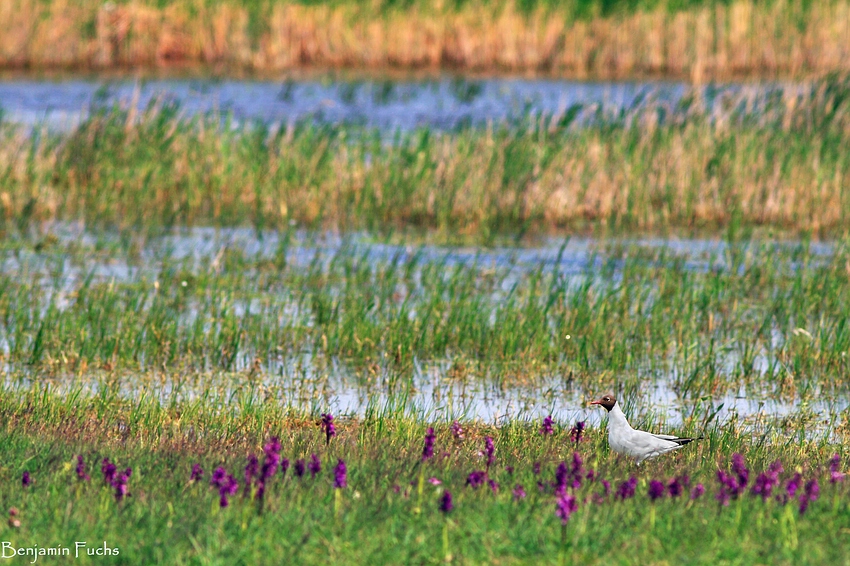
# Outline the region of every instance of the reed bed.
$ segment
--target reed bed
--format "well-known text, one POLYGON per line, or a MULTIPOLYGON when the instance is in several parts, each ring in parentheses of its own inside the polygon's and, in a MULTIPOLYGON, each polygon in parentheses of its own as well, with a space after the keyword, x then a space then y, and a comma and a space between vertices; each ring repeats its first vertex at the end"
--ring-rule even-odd
POLYGON ((315 230, 387 232, 429 232, 436 241, 491 243, 501 236, 589 233, 697 234, 738 227, 794 236, 843 237, 848 227, 850 156, 844 149, 850 142, 850 87, 846 78, 831 75, 802 93, 780 89, 757 104, 749 94, 730 95, 711 102, 697 89, 676 107, 653 102, 612 116, 594 107, 572 107, 560 115, 521 118, 515 123, 442 132, 425 128, 410 132, 387 133, 350 125, 319 125, 303 122, 282 127, 239 123, 225 116, 184 116, 178 107, 160 103, 146 109, 94 108, 89 118, 68 133, 0 125, 0 234, 22 233, 44 221, 83 221, 88 227, 150 232, 174 226, 240 226, 284 230, 292 224, 315 230))
POLYGON ((637 468, 608 454, 603 431, 573 423, 512 422, 497 428, 466 422, 436 423, 392 411, 376 412, 359 420, 283 412, 277 404, 246 396, 243 404, 220 410, 208 400, 165 405, 147 400, 127 401, 106 387, 96 395, 59 396, 37 385, 30 390, 0 391, 4 422, 0 435, 0 495, 9 516, 3 539, 31 562, 33 549, 68 548, 72 558, 82 540, 81 554, 104 548, 120 552, 105 558, 123 562, 298 563, 488 563, 497 562, 557 564, 566 562, 635 564, 674 558, 707 565, 726 559, 814 564, 843 560, 847 545, 832 532, 848 513, 845 452, 818 439, 798 441, 774 434, 753 444, 747 432, 730 425, 708 429, 704 441, 637 468))
POLYGON ((563 76, 617 78, 652 75, 685 77, 697 83, 739 76, 801 76, 848 69, 850 58, 850 4, 845 0, 818 2, 771 1, 697 2, 429 2, 322 2, 301 4, 284 2, 192 1, 169 3, 139 1, 127 2, 10 0, 0 6, 0 67, 10 69, 104 69, 205 67, 228 73, 250 72, 272 74, 306 68, 441 69, 486 72, 540 72, 563 76))

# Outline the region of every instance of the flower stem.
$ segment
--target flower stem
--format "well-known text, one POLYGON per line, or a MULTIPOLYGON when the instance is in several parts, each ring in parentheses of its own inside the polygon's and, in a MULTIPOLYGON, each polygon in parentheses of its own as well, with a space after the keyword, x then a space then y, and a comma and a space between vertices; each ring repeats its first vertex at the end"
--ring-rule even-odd
POLYGON ((447 517, 443 525, 443 531, 442 535, 443 549, 444 561, 447 563, 451 562, 452 556, 449 550, 449 539, 448 537, 449 521, 447 517))
POLYGON ((417 492, 417 504, 414 509, 414 513, 418 515, 421 511, 421 507, 423 494, 424 484, 424 466, 420 464, 420 472, 418 477, 417 492))

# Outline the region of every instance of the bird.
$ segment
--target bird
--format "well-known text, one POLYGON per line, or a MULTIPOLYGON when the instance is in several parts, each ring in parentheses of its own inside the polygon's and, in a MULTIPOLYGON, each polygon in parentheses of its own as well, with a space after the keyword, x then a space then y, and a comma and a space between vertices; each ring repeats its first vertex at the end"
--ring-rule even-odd
POLYGON ((609 447, 615 452, 633 458, 638 465, 645 460, 651 459, 679 448, 703 437, 687 438, 682 438, 671 435, 655 434, 633 429, 628 422, 615 397, 609 393, 595 401, 591 401, 590 405, 600 405, 607 410, 609 415, 608 428, 608 437, 609 447))

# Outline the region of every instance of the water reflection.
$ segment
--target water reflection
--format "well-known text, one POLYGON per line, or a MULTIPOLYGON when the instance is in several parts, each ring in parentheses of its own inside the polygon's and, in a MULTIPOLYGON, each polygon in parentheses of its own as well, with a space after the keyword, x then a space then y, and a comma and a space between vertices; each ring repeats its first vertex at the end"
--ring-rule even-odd
MULTIPOLYGON (((612 117, 650 102, 668 116, 672 114, 690 91, 685 83, 655 81, 612 83, 589 83, 560 80, 493 79, 471 80, 445 76, 429 80, 394 81, 375 79, 339 81, 320 79, 281 82, 197 80, 104 81, 75 79, 51 81, 9 80, 0 83, 0 104, 6 120, 31 125, 42 124, 61 129, 71 129, 87 116, 91 107, 109 107, 115 104, 145 108, 154 100, 177 102, 184 116, 212 112, 232 115, 240 124, 258 121, 280 127, 305 119, 328 124, 350 123, 388 131, 409 130, 423 126, 444 130, 470 125, 499 124, 525 120, 530 116, 547 116, 563 122, 580 121, 599 112, 612 117)), ((730 99, 755 110, 778 92, 789 89, 799 93, 808 89, 805 85, 765 83, 706 86, 699 91, 703 105, 718 111, 728 108, 730 99)))

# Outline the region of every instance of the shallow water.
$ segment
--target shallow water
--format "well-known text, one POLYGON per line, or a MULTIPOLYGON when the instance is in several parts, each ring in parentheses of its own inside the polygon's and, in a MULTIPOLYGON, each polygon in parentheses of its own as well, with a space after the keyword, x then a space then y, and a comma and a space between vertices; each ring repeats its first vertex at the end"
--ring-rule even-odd
MULTIPOLYGON (((246 228, 214 228, 194 227, 172 232, 166 236, 151 238, 143 242, 139 260, 130 265, 120 257, 110 257, 107 261, 92 259, 83 266, 76 266, 64 261, 59 267, 49 261, 50 255, 26 249, 14 254, 0 255, 0 271, 8 273, 26 269, 28 273, 46 275, 60 267, 69 284, 86 274, 105 280, 113 279, 119 281, 158 274, 163 260, 180 261, 188 259, 197 262, 213 260, 225 250, 237 249, 247 257, 272 258, 283 240, 287 238, 287 264, 305 266, 319 257, 330 258, 344 251, 373 262, 407 261, 416 256, 420 262, 439 262, 447 266, 475 264, 478 268, 504 268, 515 270, 517 275, 543 267, 565 275, 582 275, 598 269, 609 259, 604 252, 616 245, 623 249, 632 247, 669 252, 674 257, 685 258, 684 268, 699 271, 725 267, 724 255, 730 246, 721 239, 641 238, 625 238, 603 242, 588 237, 548 238, 529 246, 488 248, 380 243, 362 234, 343 236, 332 233, 317 234, 299 230, 287 235, 275 231, 261 232, 246 228)), ((101 233, 94 235, 78 224, 56 223, 42 228, 56 237, 61 245, 72 244, 88 248, 119 246, 119 236, 101 233)), ((812 242, 805 245, 813 256, 829 257, 834 247, 832 242, 812 242)), ((773 244, 777 247, 797 247, 800 242, 789 241, 773 244)))
MULTIPOLYGON (((308 353, 293 358, 289 352, 265 361, 261 386, 274 390, 281 403, 308 410, 318 407, 342 414, 360 415, 393 407, 424 414, 433 420, 474 419, 498 424, 506 419, 537 421, 551 413, 563 424, 583 420, 598 424, 604 412, 587 407, 590 385, 572 383, 562 375, 540 375, 528 383, 517 383, 483 374, 463 379, 449 379, 453 361, 415 362, 411 374, 399 376, 383 366, 368 379, 337 359, 315 363, 308 353)), ((377 264, 417 256, 419 265, 430 263, 475 265, 482 269, 506 269, 505 284, 541 267, 576 282, 592 275, 604 264, 613 265, 616 278, 618 260, 605 255, 618 246, 586 238, 545 241, 534 247, 489 249, 399 245, 376 243, 363 235, 343 238, 333 234, 310 234, 299 232, 290 235, 287 264, 306 267, 318 257, 324 261, 343 251, 377 264)), ((104 257, 92 252, 81 265, 57 253, 20 250, 0 257, 0 270, 35 281, 59 276, 59 287, 70 293, 86 276, 105 281, 156 280, 164 261, 186 260, 197 266, 209 262, 225 249, 239 249, 249 257, 271 257, 278 250, 282 235, 272 232, 260 234, 248 229, 219 230, 196 228, 145 241, 137 259, 128 264, 121 251, 104 257)), ((657 428, 678 427, 691 415, 715 414, 717 420, 739 419, 761 426, 804 412, 818 415, 811 432, 827 430, 838 412, 848 409, 848 400, 818 398, 814 391, 801 398, 782 399, 751 391, 727 392, 710 399, 682 398, 674 391, 677 375, 613 376, 612 381, 627 384, 640 383, 640 389, 624 403, 637 424, 642 422, 657 428)), ((687 270, 722 269, 726 242, 711 240, 620 240, 619 246, 663 250, 685 260, 687 270)), ((56 225, 51 228, 61 245, 75 244, 90 249, 117 244, 117 236, 91 234, 74 225, 56 225)), ((235 368, 237 382, 244 375, 255 357, 250 353, 238 356, 235 368)), ((810 245, 813 253, 828 257, 833 249, 828 242, 810 245)), ((7 379, 16 382, 21 370, 6 364, 7 379)), ((164 402, 175 384, 166 381, 159 390, 164 402)), ((197 390, 180 388, 183 395, 199 394, 197 390)), ((131 385, 124 393, 135 396, 139 390, 131 385)), ((8 353, 8 347, 0 338, 0 353, 8 353)), ((730 352, 729 372, 736 361, 730 352)), ((67 387, 77 382, 59 379, 67 387)), ((60 310, 69 299, 58 301, 60 310)), ((756 360, 757 369, 767 361, 756 360)))
MULTIPOLYGON (((341 80, 318 79, 294 81, 151 80, 142 82, 69 79, 50 81, 0 79, 0 104, 6 120, 29 125, 45 125, 59 129, 71 129, 87 116, 92 107, 128 106, 133 103, 143 109, 155 100, 176 102, 185 115, 212 112, 230 115, 240 123, 257 121, 280 126, 307 119, 329 124, 352 123, 385 130, 409 130, 423 126, 444 130, 466 125, 502 124, 525 119, 529 116, 562 116, 580 105, 585 113, 575 116, 579 120, 600 111, 612 116, 650 102, 672 113, 690 88, 684 83, 655 81, 614 83, 608 82, 589 83, 559 80, 493 79, 472 80, 444 77, 428 80, 341 80)), ((719 109, 729 97, 756 106, 778 88, 801 90, 803 85, 757 84, 730 84, 704 87, 700 92, 708 106, 719 109)))
MULTIPOLYGON (((485 379, 454 381, 446 377, 451 363, 416 364, 412 374, 405 379, 389 383, 386 371, 371 381, 356 375, 341 362, 333 360, 328 368, 310 368, 301 357, 284 359, 258 381, 247 384, 244 371, 237 374, 211 374, 193 385, 165 380, 156 385, 150 383, 150 376, 138 377, 131 373, 117 375, 124 383, 120 393, 127 398, 152 395, 165 405, 201 397, 226 404, 239 404, 239 394, 253 388, 254 404, 270 399, 289 408, 310 413, 330 412, 341 417, 362 417, 368 414, 405 414, 420 417, 432 422, 473 421, 498 425, 520 421, 537 427, 545 416, 551 415, 560 426, 569 427, 581 420, 594 427, 605 423, 606 412, 588 403, 604 391, 586 393, 582 388, 566 384, 564 376, 542 377, 531 384, 501 386, 485 379)), ((788 421, 790 431, 800 433, 799 420, 807 423, 803 431, 807 438, 828 438, 850 406, 849 400, 840 398, 775 399, 754 397, 743 392, 722 395, 714 399, 684 400, 674 392, 665 379, 642 383, 639 392, 621 400, 632 426, 659 433, 675 433, 686 423, 692 423, 695 430, 702 431, 733 421, 749 430, 754 436, 784 434, 784 421, 788 421)), ((70 376, 46 379, 42 376, 37 379, 42 387, 49 382, 55 391, 67 393, 81 388, 87 394, 96 394, 103 382, 70 376)), ((30 388, 35 380, 7 367, 5 387, 30 388)))

